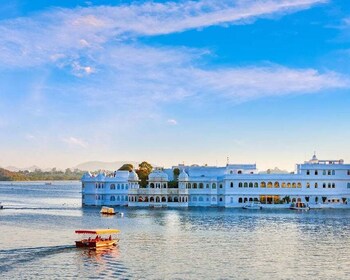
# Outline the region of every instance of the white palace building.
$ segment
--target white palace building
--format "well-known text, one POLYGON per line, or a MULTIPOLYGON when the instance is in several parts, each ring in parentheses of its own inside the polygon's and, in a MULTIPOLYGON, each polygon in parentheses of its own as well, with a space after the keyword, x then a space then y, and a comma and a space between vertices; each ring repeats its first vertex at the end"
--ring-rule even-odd
POLYGON ((288 208, 292 202, 305 202, 312 208, 350 208, 350 164, 344 164, 344 160, 318 160, 314 154, 312 160, 296 165, 295 173, 277 174, 259 174, 255 164, 228 164, 224 167, 200 166, 191 166, 179 165, 169 169, 156 169, 149 175, 147 187, 142 189, 139 184, 139 179, 135 171, 117 171, 110 175, 102 173, 95 176, 87 172, 82 178, 82 205, 101 206, 161 207, 241 207, 250 202, 260 202, 265 208, 288 208), (173 171, 177 167, 181 172, 178 179, 178 187, 174 188, 168 186, 169 181, 174 179, 173 171))

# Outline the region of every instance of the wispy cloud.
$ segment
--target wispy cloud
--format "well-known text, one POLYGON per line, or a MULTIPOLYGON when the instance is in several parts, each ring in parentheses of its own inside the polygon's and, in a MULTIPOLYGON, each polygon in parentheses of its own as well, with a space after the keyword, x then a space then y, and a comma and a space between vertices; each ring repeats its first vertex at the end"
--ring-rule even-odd
POLYGON ((63 138, 62 141, 72 146, 77 146, 82 148, 86 148, 88 147, 88 143, 81 139, 77 138, 70 136, 72 137, 63 138))
POLYGON ((79 78, 61 85, 55 85, 56 90, 71 96, 78 96, 82 103, 92 106, 104 105, 104 115, 110 111, 115 116, 115 104, 121 112, 123 107, 136 114, 141 109, 150 108, 149 113, 154 113, 154 108, 167 102, 185 100, 189 98, 218 98, 240 102, 268 96, 281 96, 289 94, 302 94, 320 92, 325 90, 349 87, 349 78, 331 71, 320 71, 311 68, 303 69, 290 68, 274 64, 260 66, 254 65, 243 67, 221 67, 217 64, 215 69, 205 64, 207 55, 211 55, 210 50, 181 47, 150 47, 137 42, 138 37, 180 32, 191 29, 224 24, 250 24, 258 18, 278 16, 288 13, 310 8, 315 5, 327 2, 323 0, 277 0, 255 1, 224 1, 188 1, 157 3, 149 3, 115 6, 104 6, 70 9, 53 9, 30 17, 13 19, 0 22, 0 68, 20 68, 54 66, 56 70, 69 73, 79 78))
POLYGON ((176 125, 179 123, 174 119, 168 119, 167 122, 169 125, 176 125))
POLYGON ((251 23, 258 18, 284 14, 310 8, 315 5, 327 2, 326 0, 297 0, 231 1, 227 0, 217 1, 202 0, 204 1, 188 1, 157 3, 148 3, 117 6, 102 6, 71 9, 55 9, 30 17, 7 20, 0 23, 0 61, 6 67, 27 67, 50 63, 58 64, 68 60, 74 69, 75 63, 82 57, 89 58, 94 52, 108 43, 116 44, 140 36, 148 36, 180 32, 191 29, 224 24, 242 24, 251 23))

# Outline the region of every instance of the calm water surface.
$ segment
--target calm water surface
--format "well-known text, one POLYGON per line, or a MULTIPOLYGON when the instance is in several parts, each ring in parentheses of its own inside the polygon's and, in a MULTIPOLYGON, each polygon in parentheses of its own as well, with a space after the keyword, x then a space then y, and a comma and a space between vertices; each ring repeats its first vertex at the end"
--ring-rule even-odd
POLYGON ((197 208, 176 210, 117 208, 124 213, 124 217, 101 217, 98 207, 81 208, 80 184, 76 182, 59 182, 48 185, 41 183, 0 183, 0 199, 6 209, 0 211, 0 279, 56 279, 60 278, 127 279, 318 279, 350 279, 350 210, 313 210, 303 213, 286 210, 272 210, 252 211, 240 209, 197 208), (74 230, 82 228, 109 228, 121 229, 119 246, 115 248, 95 252, 74 247, 75 234, 74 230))

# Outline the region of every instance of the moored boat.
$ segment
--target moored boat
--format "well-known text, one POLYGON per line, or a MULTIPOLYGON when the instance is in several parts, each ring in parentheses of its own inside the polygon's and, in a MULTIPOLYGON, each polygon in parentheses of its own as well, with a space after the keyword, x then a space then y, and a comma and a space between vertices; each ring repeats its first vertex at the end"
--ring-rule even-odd
POLYGON ((97 229, 95 230, 76 230, 75 233, 79 234, 88 235, 88 238, 87 236, 80 240, 76 241, 75 240, 76 246, 76 247, 83 248, 89 248, 94 249, 104 247, 116 246, 116 245, 119 240, 112 235, 120 232, 119 230, 115 229, 97 229), (106 236, 109 235, 108 237, 106 236))
POLYGON ((291 210, 299 210, 306 211, 310 210, 310 207, 308 206, 309 205, 302 202, 295 202, 297 203, 292 203, 290 207, 291 210))
POLYGON ((103 206, 101 209, 100 213, 104 215, 114 215, 116 214, 114 210, 114 208, 110 207, 103 206))
POLYGON ((3 209, 3 206, 0 201, 0 209, 3 209))
POLYGON ((242 207, 243 209, 252 210, 261 210, 262 208, 261 204, 258 202, 253 202, 248 204, 247 204, 242 207))

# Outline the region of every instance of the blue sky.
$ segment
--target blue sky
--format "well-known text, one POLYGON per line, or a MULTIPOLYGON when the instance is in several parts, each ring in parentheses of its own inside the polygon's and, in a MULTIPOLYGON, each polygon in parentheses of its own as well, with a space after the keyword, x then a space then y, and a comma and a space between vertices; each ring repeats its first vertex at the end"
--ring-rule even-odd
POLYGON ((257 163, 260 169, 278 166, 292 171, 294 164, 309 159, 315 150, 320 158, 350 160, 349 140, 350 100, 350 6, 347 1, 334 0, 200 1, 18 1, 1 1, 0 13, 0 166, 16 165, 22 167, 35 164, 44 167, 70 167, 84 161, 93 160, 114 161, 119 160, 148 161, 167 166, 179 163, 194 164, 224 165, 228 156, 231 163, 257 163))

